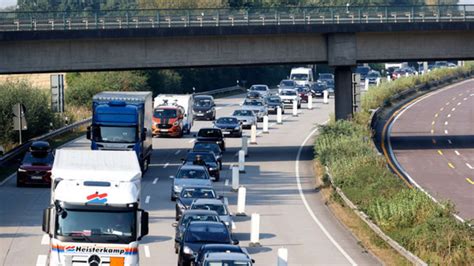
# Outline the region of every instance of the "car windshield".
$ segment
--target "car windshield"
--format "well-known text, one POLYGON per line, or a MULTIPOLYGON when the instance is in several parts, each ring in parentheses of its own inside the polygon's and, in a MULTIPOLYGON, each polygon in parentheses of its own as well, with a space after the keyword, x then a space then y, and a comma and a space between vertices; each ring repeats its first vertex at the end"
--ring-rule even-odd
POLYGON ((204 266, 249 266, 251 265, 250 262, 245 261, 231 260, 209 260, 205 262, 204 266))
POLYGON ((254 116, 253 112, 249 110, 236 110, 233 112, 233 116, 254 116))
POLYGON ((264 104, 260 101, 246 101, 245 100, 244 105, 259 106, 263 106, 264 104))
POLYGON ((183 217, 182 224, 185 225, 193 221, 208 221, 219 222, 220 220, 218 216, 214 215, 196 215, 192 214, 194 215, 186 215, 183 217))
POLYGON ((192 209, 207 210, 214 211, 219 215, 227 215, 227 211, 224 205, 218 204, 202 204, 196 205, 195 203, 192 207, 192 209))
POLYGON ((186 161, 190 161, 190 162, 194 161, 197 155, 200 155, 203 161, 208 162, 216 162, 214 155, 210 153, 197 153, 191 152, 187 154, 186 161))
POLYGON ((294 96, 296 95, 296 91, 294 90, 286 90, 284 92, 283 90, 280 94, 282 95, 289 96, 294 96))
POLYGON ((175 109, 160 109, 158 108, 154 110, 154 112, 153 116, 156 118, 173 118, 177 117, 177 110, 175 109))
POLYGON ((209 188, 186 188, 188 189, 183 189, 183 191, 181 193, 181 197, 184 198, 216 198, 216 196, 214 190, 209 188))
POLYGON ((308 74, 292 74, 291 77, 292 80, 308 80, 308 74))
POLYGON ((176 177, 176 179, 209 179, 209 177, 204 169, 180 169, 176 177))
POLYGON ((323 74, 319 74, 319 79, 323 80, 332 79, 333 79, 333 75, 332 74, 322 73, 323 74))
POLYGON ((88 242, 97 241, 98 236, 104 238, 104 240, 98 242, 112 242, 114 241, 124 243, 135 241, 136 231, 136 212, 132 210, 126 211, 99 211, 64 209, 58 211, 56 223, 57 223, 55 235, 66 237, 74 237, 74 240, 88 242))
POLYGON ((282 86, 293 87, 295 85, 294 81, 282 81, 280 85, 282 86))
POLYGON ((199 99, 194 102, 194 105, 197 107, 208 107, 212 106, 213 102, 211 99, 199 99))
POLYGON ((24 157, 22 162, 23 164, 40 165, 52 165, 54 159, 52 154, 47 152, 35 152, 34 155, 30 152, 27 152, 24 157))
POLYGON ((249 89, 252 91, 266 91, 266 86, 253 86, 249 89))
POLYGON ((93 136, 95 141, 99 142, 122 143, 134 143, 137 138, 137 128, 133 126, 129 127, 111 126, 98 126, 94 128, 94 132, 93 136))
POLYGON ((359 73, 365 75, 370 71, 370 68, 368 67, 357 67, 356 69, 356 73, 359 73))
POLYGON ((191 224, 186 231, 185 241, 189 243, 201 243, 205 242, 210 243, 230 243, 230 236, 226 227, 222 224, 191 224))
POLYGON ((236 118, 228 117, 223 117, 218 119, 217 119, 216 123, 221 124, 234 124, 238 123, 238 120, 236 118))
POLYGON ((222 137, 222 133, 220 129, 202 129, 198 132, 198 136, 203 137, 214 137, 218 138, 222 137))
POLYGON ((217 144, 213 143, 209 143, 197 142, 199 143, 195 143, 193 150, 196 151, 205 151, 209 150, 215 152, 213 153, 217 154, 221 153, 220 147, 217 144))

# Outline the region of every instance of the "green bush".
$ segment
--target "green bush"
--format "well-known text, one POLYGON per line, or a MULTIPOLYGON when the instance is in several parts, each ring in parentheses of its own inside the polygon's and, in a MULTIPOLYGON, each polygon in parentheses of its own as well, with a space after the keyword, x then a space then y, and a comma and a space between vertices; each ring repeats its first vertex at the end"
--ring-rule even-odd
POLYGON ((50 98, 46 92, 33 87, 28 83, 24 81, 8 81, 0 84, 0 144, 7 149, 11 148, 14 143, 18 142, 18 131, 13 131, 13 116, 12 109, 14 104, 21 103, 25 105, 25 117, 27 122, 28 128, 27 130, 22 132, 23 141, 33 137, 41 135, 49 131, 50 127, 50 123, 54 123, 54 116, 49 107, 50 98))
MULTIPOLYGON (((474 237, 474 230, 467 225, 457 222, 451 215, 454 206, 445 203, 442 208, 423 193, 406 187, 401 179, 396 176, 387 168, 385 159, 376 153, 371 142, 371 134, 367 122, 360 124, 353 121, 339 121, 330 123, 320 128, 320 134, 315 143, 315 152, 321 162, 330 168, 335 184, 342 189, 347 196, 352 201, 372 219, 386 233, 403 246, 430 264, 447 265, 469 265, 473 260, 472 245, 474 237)), ((411 84, 409 81, 403 84, 411 84)))

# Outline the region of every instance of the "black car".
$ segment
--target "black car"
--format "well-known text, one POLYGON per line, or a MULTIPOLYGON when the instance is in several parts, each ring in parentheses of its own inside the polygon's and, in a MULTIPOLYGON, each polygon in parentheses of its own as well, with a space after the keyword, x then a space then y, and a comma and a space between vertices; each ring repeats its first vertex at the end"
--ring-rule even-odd
POLYGON ((222 118, 218 118, 214 123, 214 127, 221 129, 223 134, 226 135, 236 137, 242 137, 242 128, 241 123, 237 118, 233 117, 220 117, 222 118))
POLYGON ((225 151, 225 143, 223 135, 221 129, 215 128, 201 128, 196 136, 198 142, 201 141, 206 141, 213 142, 219 145, 222 151, 225 151))
POLYGON ((180 247, 180 242, 182 241, 182 237, 189 223, 195 221, 211 221, 220 222, 219 217, 215 211, 205 210, 187 210, 183 212, 183 213, 180 219, 177 223, 173 223, 172 226, 175 227, 175 253, 178 254, 180 247))
POLYGON ((327 88, 326 84, 327 83, 318 81, 318 82, 312 84, 311 88, 311 92, 314 97, 323 97, 323 93, 327 88))
POLYGON ((181 160, 183 160, 183 164, 196 164, 196 160, 197 156, 200 156, 206 167, 208 171, 210 176, 216 181, 219 181, 220 177, 220 168, 219 163, 218 163, 214 153, 209 151, 201 151, 199 152, 188 152, 187 157, 181 160))
POLYGON ((251 99, 261 99, 261 94, 257 91, 249 91, 247 94, 246 98, 251 99))
POLYGON ((49 186, 51 183, 51 171, 54 160, 52 150, 48 142, 44 141, 35 141, 30 145, 29 149, 25 154, 17 171, 17 175, 16 183, 17 187, 21 187, 27 185, 38 185, 49 186))
MULTIPOLYGON (((203 266, 203 262, 204 258, 207 253, 220 252, 224 252, 229 253, 227 252, 248 254, 247 250, 239 246, 227 244, 208 244, 201 246, 201 248, 197 251, 197 255, 195 259, 194 265, 197 266, 203 266)), ((252 258, 252 263, 256 263, 255 262, 252 258)))
POLYGON ((194 152, 200 152, 204 151, 213 152, 219 165, 219 169, 222 170, 222 161, 223 153, 219 145, 214 142, 204 141, 199 141, 194 143, 194 146, 192 150, 194 152))
POLYGON ((189 187, 184 187, 181 192, 179 196, 176 200, 175 212, 176 212, 175 218, 177 222, 181 217, 184 211, 189 209, 194 200, 201 198, 218 198, 216 192, 212 187, 204 186, 191 186, 189 187))
POLYGON ((194 96, 193 113, 194 120, 215 120, 216 116, 216 112, 214 99, 212 96, 208 95, 198 95, 194 96))
POLYGON ((180 242, 180 245, 178 259, 178 265, 182 266, 186 265, 190 265, 194 261, 196 252, 205 244, 232 244, 236 245, 239 243, 237 240, 233 240, 229 231, 227 227, 224 223, 220 222, 199 221, 195 221, 188 224, 188 225, 180 242))
POLYGON ((285 112, 284 106, 282 102, 280 97, 276 95, 270 95, 272 96, 267 96, 265 99, 265 104, 267 105, 267 109, 269 114, 272 113, 276 114, 277 112, 277 108, 280 107, 283 115, 285 112))

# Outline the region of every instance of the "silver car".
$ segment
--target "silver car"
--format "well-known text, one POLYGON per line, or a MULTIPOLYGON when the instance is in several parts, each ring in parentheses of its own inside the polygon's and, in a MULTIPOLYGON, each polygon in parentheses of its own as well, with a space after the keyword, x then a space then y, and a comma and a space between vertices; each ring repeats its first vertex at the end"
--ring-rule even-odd
POLYGON ((259 93, 262 98, 264 98, 269 95, 270 91, 269 87, 267 85, 263 85, 259 84, 257 85, 252 85, 248 90, 249 92, 254 91, 259 93))
POLYGON ((268 115, 268 111, 266 106, 263 100, 251 99, 245 99, 242 105, 241 109, 246 110, 250 110, 254 112, 256 114, 257 118, 257 122, 262 122, 264 116, 268 115))
POLYGON ((251 110, 239 109, 241 110, 235 110, 232 115, 232 116, 236 118, 242 123, 242 127, 245 128, 251 128, 252 125, 257 125, 257 118, 254 112, 251 110))
POLYGON ((225 223, 229 230, 229 232, 232 232, 232 225, 233 223, 232 216, 228 209, 227 205, 223 204, 225 203, 219 199, 207 199, 201 198, 203 199, 196 199, 192 204, 190 208, 192 210, 207 210, 214 211, 218 214, 221 221, 225 223))
POLYGON ((212 182, 210 176, 207 170, 206 166, 200 165, 182 165, 177 172, 176 176, 172 176, 173 182, 171 189, 171 200, 174 201, 182 191, 183 187, 188 186, 207 186, 212 187, 212 182))

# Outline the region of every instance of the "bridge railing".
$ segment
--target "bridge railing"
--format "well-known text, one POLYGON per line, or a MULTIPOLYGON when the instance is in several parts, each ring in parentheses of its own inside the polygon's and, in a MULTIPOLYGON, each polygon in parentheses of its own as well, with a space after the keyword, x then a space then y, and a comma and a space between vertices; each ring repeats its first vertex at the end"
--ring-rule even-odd
POLYGON ((125 29, 142 28, 168 28, 250 26, 320 24, 403 23, 448 22, 474 21, 474 5, 420 5, 416 6, 361 6, 311 7, 232 9, 195 9, 191 10, 175 9, 146 9, 124 10, 80 11, 27 12, 0 12, 0 31, 29 31, 42 30, 46 31, 61 30, 125 29))

